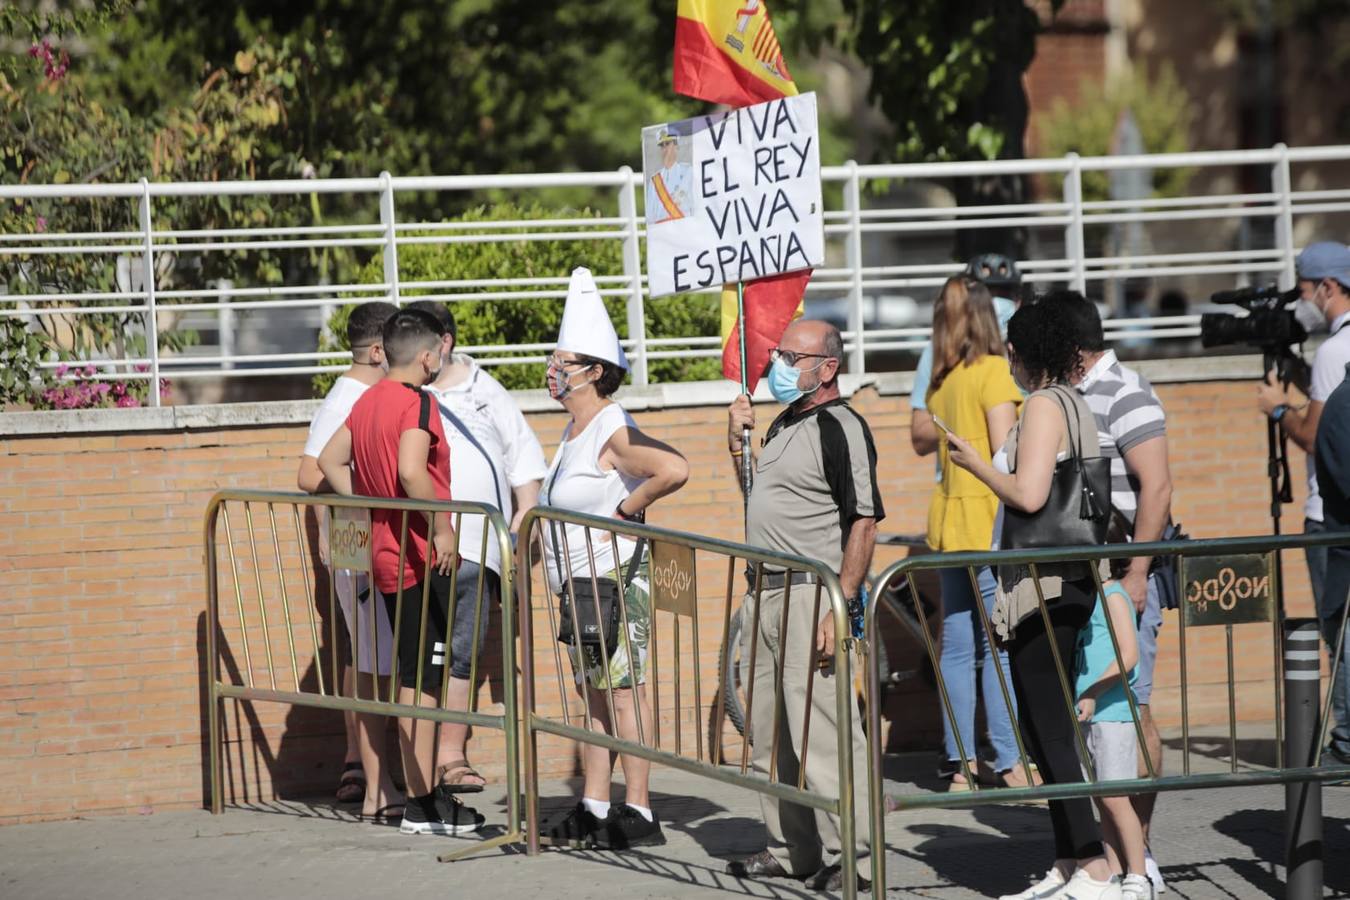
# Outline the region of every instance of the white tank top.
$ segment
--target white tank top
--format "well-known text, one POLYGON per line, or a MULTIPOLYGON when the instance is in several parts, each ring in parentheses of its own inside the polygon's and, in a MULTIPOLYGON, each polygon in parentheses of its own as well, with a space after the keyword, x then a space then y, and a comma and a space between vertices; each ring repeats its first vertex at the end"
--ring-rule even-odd
MULTIPOLYGON (((630 479, 616 469, 602 470, 599 465, 599 457, 608 440, 621 428, 637 426, 620 404, 611 403, 602 409, 578 435, 572 437, 570 423, 555 455, 541 493, 540 504, 592 515, 613 518, 616 508, 646 479, 630 479)), ((585 527, 570 524, 565 527, 544 523, 546 575, 555 593, 560 587, 559 558, 565 540, 572 576, 591 576, 590 559, 593 551, 597 576, 609 575, 615 569, 614 550, 608 531, 590 530, 591 546, 588 551, 585 527)), ((636 544, 627 538, 617 537, 620 564, 627 563, 636 544)))

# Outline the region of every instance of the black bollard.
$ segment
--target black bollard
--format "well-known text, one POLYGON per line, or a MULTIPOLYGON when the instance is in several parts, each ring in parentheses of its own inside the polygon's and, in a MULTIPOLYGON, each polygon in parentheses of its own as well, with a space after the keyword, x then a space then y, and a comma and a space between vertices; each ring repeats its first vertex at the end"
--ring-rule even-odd
MULTIPOLYGON (((1317 759, 1318 722, 1320 717, 1320 636, 1316 619, 1301 618, 1285 620, 1284 684, 1285 700, 1285 765, 1292 768, 1312 767, 1317 759)), ((1323 851, 1321 782, 1286 783, 1286 835, 1285 856, 1287 871, 1286 897, 1290 900, 1312 900, 1323 896, 1323 851)))

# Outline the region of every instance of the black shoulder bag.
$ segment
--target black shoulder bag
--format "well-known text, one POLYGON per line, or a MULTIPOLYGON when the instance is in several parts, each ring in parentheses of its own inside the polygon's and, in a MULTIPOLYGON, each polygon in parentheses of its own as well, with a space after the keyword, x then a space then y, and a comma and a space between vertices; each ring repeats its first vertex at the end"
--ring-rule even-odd
MULTIPOLYGON (((559 579, 560 615, 557 640, 566 645, 590 650, 597 657, 611 658, 616 651, 620 640, 621 605, 637 573, 645 548, 646 538, 639 538, 625 571, 622 586, 611 577, 574 576, 569 580, 562 567, 563 546, 558 539, 556 523, 550 522, 559 579)), ((556 470, 552 482, 558 478, 556 470)))
POLYGON ((1110 495, 1110 460, 1103 456, 1083 458, 1081 447, 1081 432, 1075 436, 1075 420, 1060 391, 1054 390, 1065 416, 1070 457, 1056 463, 1048 496, 1044 505, 1034 513, 1024 513, 1006 506, 1000 547, 1008 550, 1084 545, 1099 546, 1105 543, 1112 510, 1110 495))

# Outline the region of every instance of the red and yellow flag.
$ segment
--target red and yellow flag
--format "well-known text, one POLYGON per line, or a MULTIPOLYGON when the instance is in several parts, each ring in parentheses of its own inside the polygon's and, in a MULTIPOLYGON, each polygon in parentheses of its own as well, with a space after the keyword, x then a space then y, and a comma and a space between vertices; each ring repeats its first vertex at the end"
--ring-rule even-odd
MULTIPOLYGON (((813 270, 803 270, 745 282, 744 293, 746 340, 746 381, 749 391, 753 392, 768 363, 770 351, 777 345, 788 324, 804 315, 803 296, 813 270)), ((734 381, 741 378, 736 285, 724 285, 721 304, 722 366, 724 377, 734 381)))
MULTIPOLYGON (((679 93, 711 102, 740 107, 799 94, 788 70, 764 0, 679 0, 674 53, 674 89, 679 93)), ((746 384, 752 392, 768 363, 769 354, 790 322, 803 315, 803 296, 812 271, 807 270, 745 282, 744 289, 746 348, 746 384)), ((721 308, 724 376, 734 381, 741 378, 737 293, 735 284, 724 285, 721 308)))
POLYGON ((764 2, 760 0, 678 0, 674 62, 674 88, 676 92, 711 102, 739 107, 797 94, 797 89, 790 76, 764 2))

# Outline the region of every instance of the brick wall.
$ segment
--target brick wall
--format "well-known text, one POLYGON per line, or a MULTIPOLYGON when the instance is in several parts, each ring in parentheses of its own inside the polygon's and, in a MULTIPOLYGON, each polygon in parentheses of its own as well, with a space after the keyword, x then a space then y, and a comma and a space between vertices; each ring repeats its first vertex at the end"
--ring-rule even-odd
MULTIPOLYGON (((201 804, 204 794, 204 597, 202 515, 211 494, 221 488, 292 489, 308 406, 282 416, 259 407, 225 409, 208 420, 181 414, 174 429, 92 433, 79 423, 141 422, 50 413, 49 435, 0 435, 0 767, 0 822, 62 818, 98 812, 148 811, 201 804)), ((1247 380, 1160 385, 1159 392, 1169 412, 1176 515, 1196 537, 1268 533, 1265 431, 1252 409, 1253 389, 1247 380)), ((310 548, 298 538, 290 508, 278 507, 278 569, 265 507, 254 507, 253 536, 261 562, 255 576, 241 507, 230 512, 255 678, 266 684, 256 585, 261 578, 278 687, 317 684, 311 610, 323 659, 329 654, 326 583, 305 584, 310 548), (297 636, 294 674, 285 633, 288 620, 297 636), (284 582, 289 610, 280 605, 284 582)), ((341 729, 337 714, 264 703, 226 703, 227 798, 234 803, 331 789, 342 759, 341 729)), ((655 509, 652 523, 734 540, 740 533, 740 500, 725 457, 723 409, 708 405, 639 411, 640 427, 681 449, 691 461, 687 488, 655 509)), ((921 531, 931 484, 931 461, 915 459, 909 447, 907 404, 896 392, 865 388, 852 401, 871 423, 879 446, 888 531, 921 531)), ((724 606, 726 562, 700 555, 700 646, 684 619, 682 677, 684 750, 692 754, 695 729, 709 727, 724 606), (693 711, 695 665, 702 674, 702 710, 693 711)), ((1269 717, 1272 652, 1269 627, 1243 625, 1236 635, 1241 716, 1269 717)), ((1222 722, 1226 701, 1222 632, 1193 635, 1190 653, 1194 722, 1222 722)), ((916 680, 889 704, 888 747, 933 746, 937 725, 928 694, 916 680)), ((1155 706, 1165 724, 1178 722, 1176 614, 1167 614, 1155 706)), ((233 580, 222 575, 223 672, 228 681, 245 676, 233 580)), ((561 703, 548 621, 536 597, 540 708, 555 715, 561 703)), ((663 742, 674 743, 672 655, 661 659, 663 742)), ((481 731, 471 752, 491 777, 501 775, 499 736, 481 731)), ((572 771, 571 747, 560 741, 543 741, 542 766, 549 774, 572 771)), ((1300 614, 1309 608, 1303 566, 1290 560, 1289 610, 1300 614)), ((550 453, 564 420, 553 412, 530 415, 550 453)), ((917 647, 891 640, 892 662, 913 663, 917 647)), ((657 634, 664 655, 672 646, 671 617, 662 613, 657 634)), ((486 685, 480 699, 489 712, 500 687, 486 685)), ((1298 506, 1287 508, 1286 530, 1299 529, 1298 506)), ((727 731, 727 755, 739 759, 739 745, 727 731)), ((1302 456, 1294 449, 1296 472, 1302 497, 1302 456)), ((877 566, 895 554, 882 551, 877 566)))

